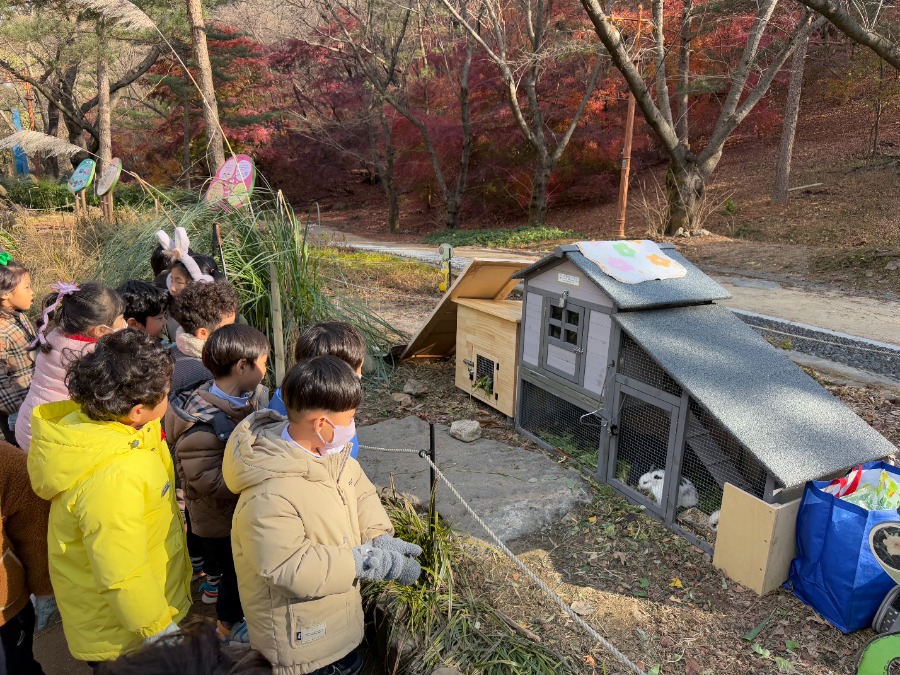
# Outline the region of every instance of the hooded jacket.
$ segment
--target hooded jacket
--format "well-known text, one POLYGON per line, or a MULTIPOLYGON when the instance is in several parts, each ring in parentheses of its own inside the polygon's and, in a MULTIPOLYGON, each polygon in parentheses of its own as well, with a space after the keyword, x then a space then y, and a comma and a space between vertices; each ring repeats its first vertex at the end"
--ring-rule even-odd
POLYGON ((53 595, 48 569, 46 544, 49 503, 38 497, 31 488, 26 465, 27 455, 19 449, 0 440, 0 547, 0 625, 4 625, 28 605, 30 592, 40 596, 53 595))
POLYGON ((142 640, 181 620, 189 610, 191 569, 186 549, 184 524, 176 503, 172 462, 157 419, 139 430, 117 422, 97 422, 87 417, 73 401, 42 405, 34 411, 32 447, 28 457, 28 470, 35 493, 51 502, 47 538, 50 574, 70 651, 78 660, 107 661, 142 644, 142 640))
POLYGON ((18 444, 26 453, 29 449, 32 433, 32 413, 35 408, 46 403, 66 400, 70 398, 65 381, 67 368, 70 363, 96 348, 96 341, 82 336, 68 336, 57 329, 47 334, 47 341, 52 349, 48 352, 37 351, 36 355, 34 376, 28 393, 20 408, 15 427, 15 436, 18 444))
POLYGON ((176 466, 191 522, 192 532, 198 536, 208 538, 230 538, 232 518, 238 498, 225 484, 222 474, 223 457, 227 440, 238 423, 267 403, 267 389, 260 385, 248 400, 247 404, 239 408, 210 392, 212 382, 207 382, 188 396, 185 402, 177 398, 171 402, 166 415, 165 431, 168 442, 175 448, 176 466))
POLYGON ((288 421, 275 411, 263 410, 248 417, 234 430, 226 448, 223 469, 226 485, 240 496, 233 520, 232 543, 241 599, 252 645, 272 663, 274 675, 301 675, 334 662, 356 648, 363 639, 363 613, 352 548, 385 533, 394 534, 392 526, 373 486, 356 460, 349 457, 349 444, 341 453, 319 458, 280 437, 288 421))

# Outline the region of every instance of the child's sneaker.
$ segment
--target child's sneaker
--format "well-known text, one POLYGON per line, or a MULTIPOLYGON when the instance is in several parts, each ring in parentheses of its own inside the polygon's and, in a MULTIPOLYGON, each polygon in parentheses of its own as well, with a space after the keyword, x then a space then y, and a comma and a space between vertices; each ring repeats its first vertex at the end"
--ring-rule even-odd
POLYGON ((201 594, 201 601, 205 604, 211 605, 216 604, 219 595, 218 586, 221 579, 221 575, 207 575, 205 580, 200 586, 199 590, 201 594))
POLYGON ((191 557, 190 559, 192 567, 192 582, 197 580, 203 576, 203 572, 204 560, 202 557, 191 557))
POLYGON ((217 621, 217 635, 219 639, 223 644, 234 647, 250 647, 250 642, 248 629, 245 619, 233 624, 230 629, 221 621, 217 621))

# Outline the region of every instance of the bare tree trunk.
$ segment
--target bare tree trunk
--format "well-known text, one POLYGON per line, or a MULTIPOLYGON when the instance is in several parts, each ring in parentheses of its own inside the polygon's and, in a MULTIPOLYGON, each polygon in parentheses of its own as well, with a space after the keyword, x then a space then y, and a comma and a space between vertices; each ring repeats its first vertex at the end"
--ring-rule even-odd
POLYGON ((182 162, 184 177, 184 184, 186 189, 191 190, 191 184, 192 163, 191 158, 191 132, 190 109, 190 97, 186 91, 182 97, 183 113, 183 133, 184 137, 183 146, 183 155, 182 162))
POLYGON ((699 221, 701 207, 705 193, 706 182, 709 177, 696 162, 689 158, 679 162, 674 160, 670 162, 666 177, 666 182, 668 201, 668 219, 666 233, 671 235, 677 233, 680 228, 689 233, 700 229, 702 225, 699 221))
MULTIPOLYGON (((60 113, 58 108, 53 102, 48 100, 48 104, 47 121, 45 131, 49 136, 57 137, 59 127, 60 113)), ((46 157, 44 160, 44 171, 46 176, 51 176, 55 179, 59 179, 59 163, 57 157, 46 157)))
POLYGON ((871 136, 872 140, 871 151, 871 156, 876 156, 880 154, 880 125, 883 108, 884 68, 885 60, 879 59, 879 73, 877 93, 874 108, 874 118, 871 136))
POLYGON ((533 176, 532 192, 529 205, 528 216, 528 227, 536 227, 544 225, 548 206, 548 191, 552 167, 548 161, 539 160, 533 176))
POLYGON ((374 125, 370 122, 367 126, 369 138, 372 161, 378 173, 379 182, 387 198, 389 207, 388 218, 388 228, 390 233, 395 234, 400 233, 400 219, 399 198, 394 178, 395 146, 394 148, 391 126, 384 111, 384 103, 376 98, 372 103, 372 110, 377 115, 385 145, 384 156, 379 152, 374 125))
POLYGON ((202 107, 208 142, 207 158, 210 175, 214 175, 225 161, 222 132, 220 126, 213 76, 206 38, 206 29, 203 17, 203 9, 201 0, 187 0, 187 12, 191 28, 193 55, 197 64, 199 83, 203 101, 202 107))
POLYGON ((786 201, 788 197, 788 189, 791 167, 793 148, 800 107, 803 81, 808 43, 808 38, 798 45, 792 59, 791 69, 779 155, 776 167, 775 180, 772 195, 772 200, 777 203, 786 201))
POLYGON ((689 92, 690 84, 689 79, 691 44, 693 38, 691 27, 692 0, 686 0, 683 8, 682 21, 678 51, 678 84, 676 97, 677 101, 677 117, 675 121, 675 128, 678 139, 685 148, 690 148, 689 137, 689 92))
POLYGON ((463 135, 459 171, 454 189, 446 201, 446 226, 451 229, 457 229, 460 224, 462 197, 466 184, 472 149, 472 137, 469 94, 469 76, 473 53, 473 46, 470 39, 466 47, 466 55, 460 80, 460 111, 463 135))
POLYGON ((103 35, 102 23, 98 29, 99 45, 100 52, 97 67, 97 81, 98 97, 97 118, 99 133, 99 145, 97 173, 99 176, 112 161, 110 83, 105 51, 105 41, 103 35))

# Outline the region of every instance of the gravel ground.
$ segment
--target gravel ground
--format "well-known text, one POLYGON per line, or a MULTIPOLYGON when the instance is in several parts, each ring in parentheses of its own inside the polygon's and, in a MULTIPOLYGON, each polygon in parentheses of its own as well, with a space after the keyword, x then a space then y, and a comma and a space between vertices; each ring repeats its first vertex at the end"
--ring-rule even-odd
POLYGON ((826 359, 860 369, 894 378, 900 379, 900 349, 880 344, 874 344, 866 340, 836 335, 830 332, 801 327, 793 324, 767 318, 740 313, 736 313, 738 317, 758 331, 762 336, 777 346, 826 359))

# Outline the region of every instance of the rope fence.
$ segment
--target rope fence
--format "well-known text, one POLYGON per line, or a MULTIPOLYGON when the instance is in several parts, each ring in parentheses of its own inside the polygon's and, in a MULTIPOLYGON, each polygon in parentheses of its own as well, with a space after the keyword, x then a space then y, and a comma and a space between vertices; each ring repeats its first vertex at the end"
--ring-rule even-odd
POLYGON ((558 595, 510 550, 506 545, 469 504, 450 481, 440 470, 435 461, 435 424, 429 424, 430 441, 429 449, 393 448, 385 448, 360 444, 360 449, 379 452, 401 454, 414 454, 428 463, 431 471, 431 486, 436 486, 436 480, 442 481, 467 512, 487 534, 495 546, 515 564, 526 576, 587 634, 599 644, 632 673, 639 675, 647 674, 583 619, 558 595))

